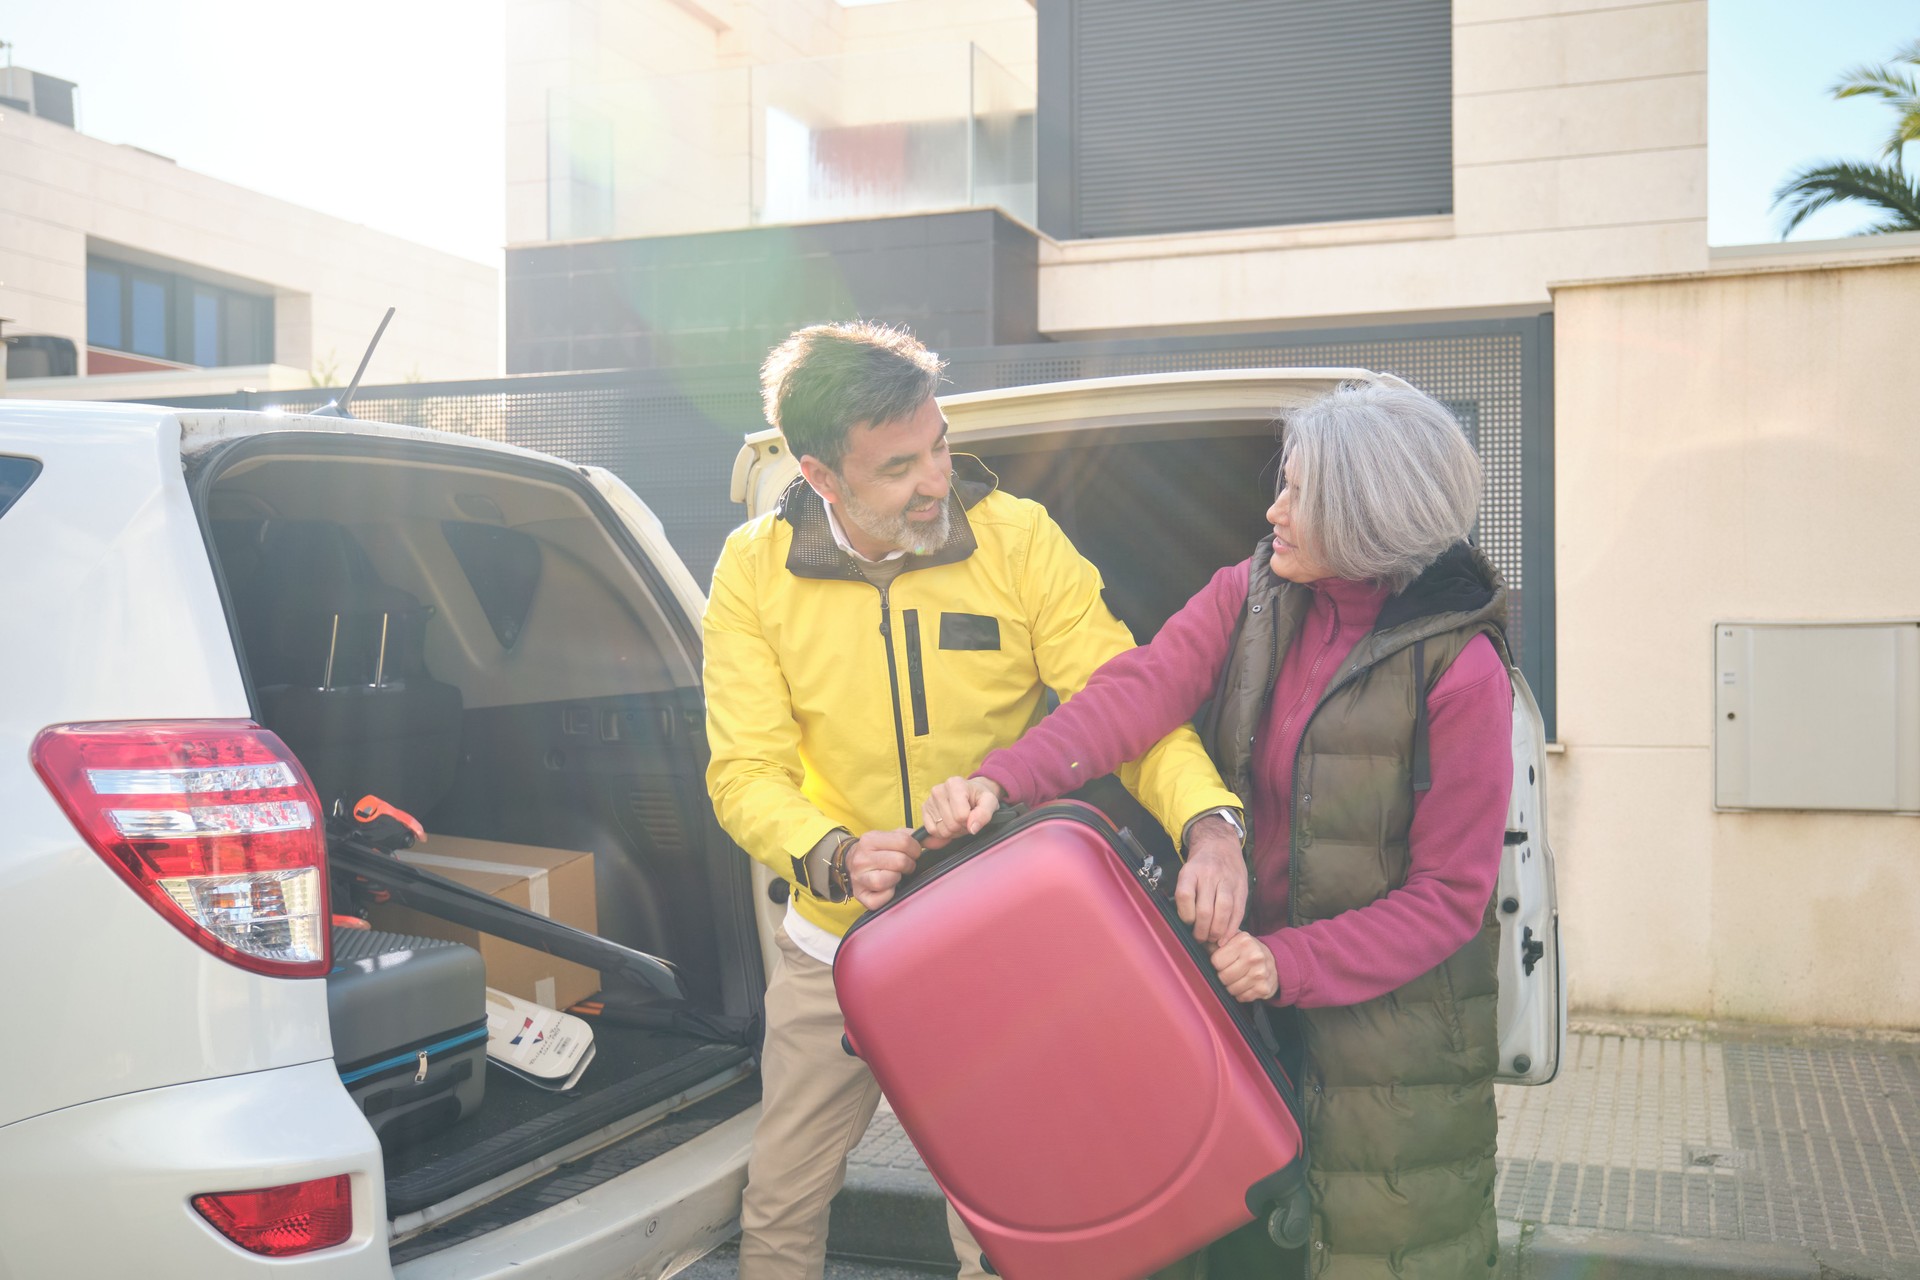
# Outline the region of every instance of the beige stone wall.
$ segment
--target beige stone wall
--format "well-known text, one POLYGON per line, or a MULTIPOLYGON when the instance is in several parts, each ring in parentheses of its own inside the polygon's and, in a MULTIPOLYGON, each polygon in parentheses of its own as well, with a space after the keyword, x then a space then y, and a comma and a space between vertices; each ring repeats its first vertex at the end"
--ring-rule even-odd
POLYGON ((1920 1026, 1920 817, 1712 811, 1712 625, 1718 621, 1832 621, 1920 617, 1920 358, 1920 236, 1888 243, 1720 260, 1711 271, 1682 277, 1561 287, 1555 291, 1558 730, 1566 749, 1550 768, 1552 819, 1575 1004, 1581 1008, 1852 1025, 1920 1026))
POLYGON ((1040 281, 1040 328, 1057 337, 1093 337, 1185 327, 1195 331, 1256 328, 1322 318, 1381 318, 1546 305, 1549 280, 1700 270, 1706 266, 1707 0, 1632 3, 1625 0, 1457 0, 1453 7, 1454 208, 1452 216, 1044 244, 1040 281))
POLYGON ((388 304, 398 309, 365 377, 366 384, 494 376, 501 366, 499 278, 497 270, 199 174, 134 147, 111 144, 24 113, 0 112, 0 315, 12 319, 11 331, 65 335, 86 349, 86 258, 90 237, 126 258, 148 254, 276 293, 274 363, 304 371, 328 361, 349 378, 388 304))

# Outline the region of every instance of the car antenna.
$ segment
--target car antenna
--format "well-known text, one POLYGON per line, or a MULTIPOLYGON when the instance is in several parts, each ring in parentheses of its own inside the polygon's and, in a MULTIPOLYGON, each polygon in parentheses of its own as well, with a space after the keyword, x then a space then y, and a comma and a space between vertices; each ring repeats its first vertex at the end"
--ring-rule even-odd
POLYGON ((311 416, 328 416, 344 418, 353 418, 349 406, 376 348, 396 309, 390 305, 381 321, 352 379, 342 395, 314 412, 311 416))

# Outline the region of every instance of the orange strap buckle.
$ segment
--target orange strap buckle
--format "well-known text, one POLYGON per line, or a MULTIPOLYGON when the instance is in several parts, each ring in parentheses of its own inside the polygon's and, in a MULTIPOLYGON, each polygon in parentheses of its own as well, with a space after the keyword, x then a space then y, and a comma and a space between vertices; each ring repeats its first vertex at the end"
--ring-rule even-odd
POLYGON ((364 824, 369 823, 384 815, 401 823, 410 830, 418 841, 424 842, 427 836, 420 822, 410 814, 373 795, 366 795, 354 806, 353 815, 356 821, 364 824))

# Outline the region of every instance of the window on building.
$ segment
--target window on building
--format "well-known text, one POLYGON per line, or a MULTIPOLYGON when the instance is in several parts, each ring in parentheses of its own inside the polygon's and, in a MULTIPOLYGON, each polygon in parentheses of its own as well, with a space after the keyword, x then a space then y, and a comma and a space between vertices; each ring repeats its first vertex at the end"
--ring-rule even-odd
POLYGON ((89 261, 87 272, 87 340, 90 346, 118 349, 124 346, 122 318, 123 279, 118 270, 89 261))
POLYGON ((193 363, 204 366, 221 365, 221 300, 218 292, 203 286, 193 288, 192 305, 193 336, 192 341, 193 363))
POLYGON ((164 277, 154 278, 143 273, 133 275, 129 283, 130 350, 138 354, 168 359, 170 347, 168 328, 168 286, 164 277))
POLYGON ((272 297, 198 279, 184 272, 173 272, 90 255, 87 268, 87 333, 89 346, 203 367, 256 364, 271 361, 273 350, 273 302, 272 297))

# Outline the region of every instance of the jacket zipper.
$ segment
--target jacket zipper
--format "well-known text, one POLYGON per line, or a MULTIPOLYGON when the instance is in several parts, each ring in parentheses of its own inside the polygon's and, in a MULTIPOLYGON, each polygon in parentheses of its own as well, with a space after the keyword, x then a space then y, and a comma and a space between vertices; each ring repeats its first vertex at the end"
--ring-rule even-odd
POLYGON ((902 613, 912 711, 914 724, 914 737, 925 736, 929 733, 929 726, 918 609, 905 609, 902 613))
POLYGON ((911 792, 906 741, 899 688, 898 666, 892 643, 890 603, 890 587, 878 587, 882 609, 880 632, 886 652, 902 797, 904 826, 911 828, 915 826, 911 804, 911 792))

